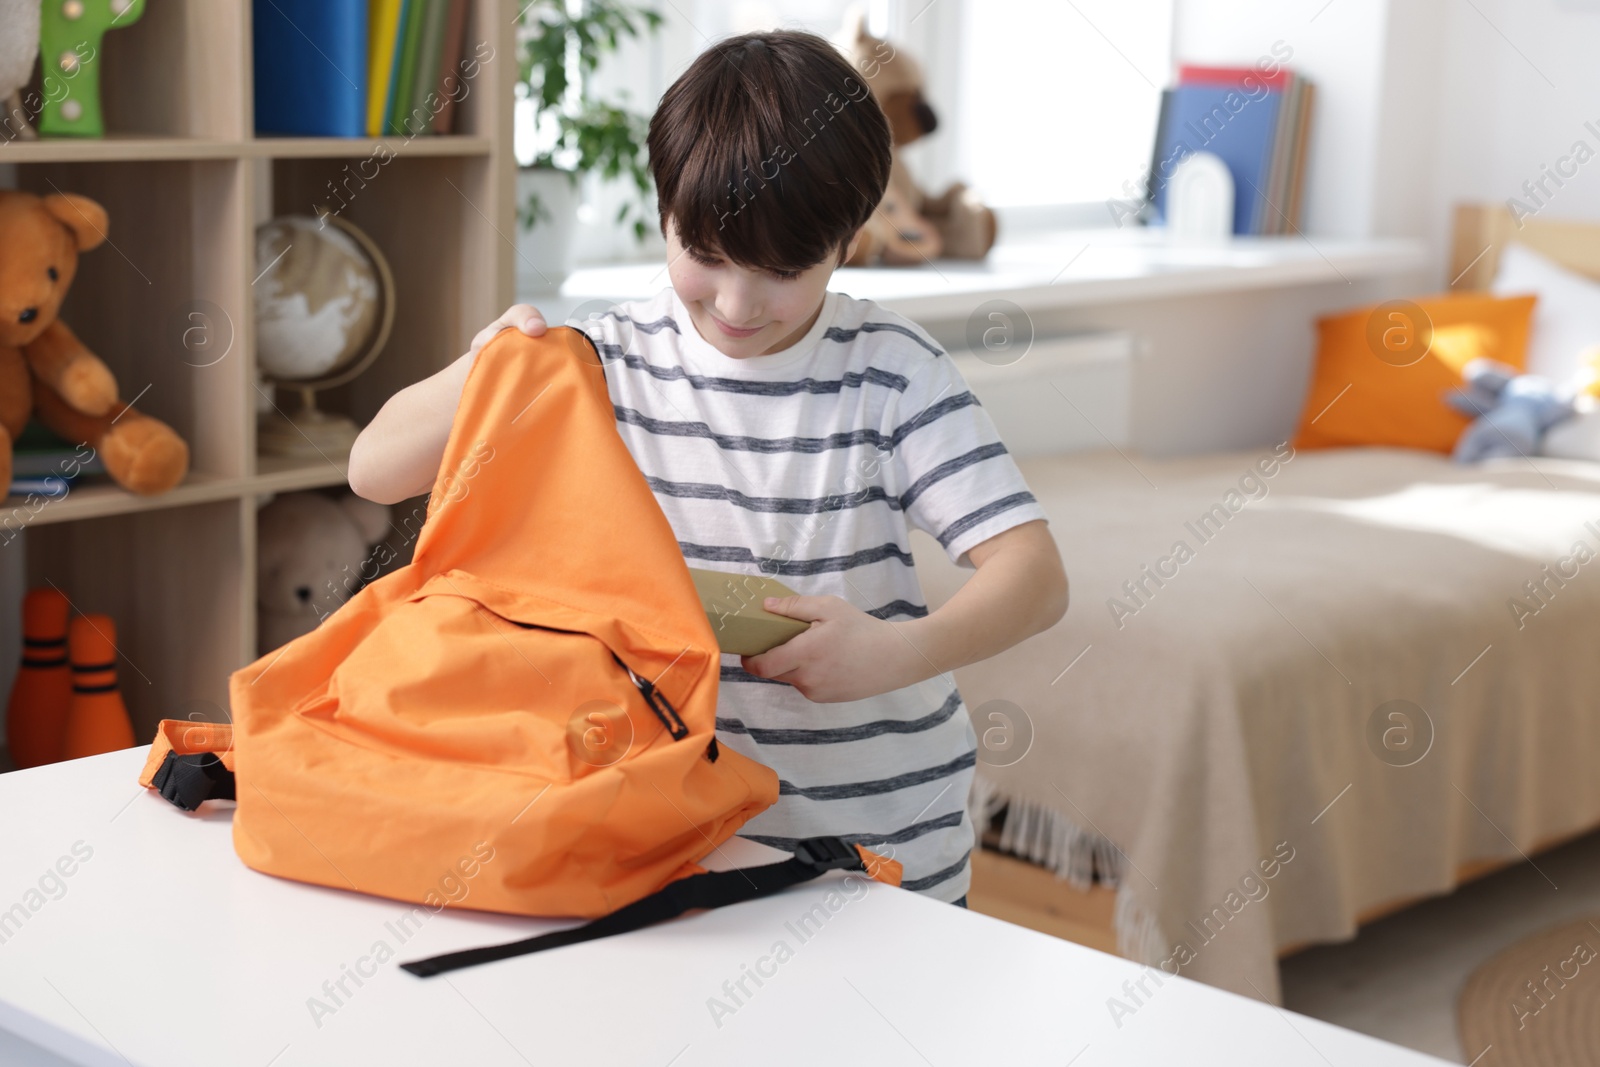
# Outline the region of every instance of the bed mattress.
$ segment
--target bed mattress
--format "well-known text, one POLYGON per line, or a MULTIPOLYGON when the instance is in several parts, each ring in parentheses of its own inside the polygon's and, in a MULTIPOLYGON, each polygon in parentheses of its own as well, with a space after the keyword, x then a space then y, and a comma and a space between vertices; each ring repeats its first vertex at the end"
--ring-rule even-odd
MULTIPOLYGON (((1279 1001, 1275 955, 1280 946, 1353 937, 1359 915, 1384 903, 1449 891, 1466 860, 1522 857, 1540 844, 1600 825, 1600 464, 1541 459, 1458 466, 1443 456, 1403 450, 1355 449, 1296 453, 1287 448, 1159 461, 1114 452, 1019 460, 1061 548, 1073 598, 1062 622, 998 656, 953 671, 981 739, 975 805, 989 812, 1006 805, 1006 845, 1083 886, 1097 866, 1118 884, 1117 934, 1127 956, 1242 993, 1279 1001)), ((953 566, 933 539, 916 530, 912 548, 930 608, 937 609, 974 572, 953 566)))

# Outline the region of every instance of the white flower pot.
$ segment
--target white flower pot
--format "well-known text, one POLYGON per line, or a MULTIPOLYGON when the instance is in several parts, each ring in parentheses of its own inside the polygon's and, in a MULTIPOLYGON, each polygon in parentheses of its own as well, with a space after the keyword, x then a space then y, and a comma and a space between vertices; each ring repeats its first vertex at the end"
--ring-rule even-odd
POLYGON ((579 191, 564 172, 543 168, 522 167, 518 169, 517 204, 520 215, 532 194, 536 194, 548 213, 530 229, 519 228, 517 243, 517 292, 555 292, 572 270, 577 211, 579 204, 579 191))

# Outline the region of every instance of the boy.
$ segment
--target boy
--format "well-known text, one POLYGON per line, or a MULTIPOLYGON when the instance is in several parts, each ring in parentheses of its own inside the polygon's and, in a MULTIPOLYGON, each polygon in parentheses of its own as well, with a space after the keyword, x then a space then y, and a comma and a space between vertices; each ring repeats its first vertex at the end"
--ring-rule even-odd
MULTIPOLYGON (((882 196, 891 164, 888 122, 857 73, 827 41, 811 34, 785 31, 731 37, 704 52, 663 96, 647 137, 672 285, 650 300, 623 304, 585 325, 602 358, 621 436, 648 480, 692 567, 778 577, 800 595, 764 603, 767 610, 810 622, 810 629, 758 657, 723 656, 717 727, 720 742, 774 769, 782 782, 779 802, 744 826, 743 835, 786 850, 799 838, 836 834, 902 861, 905 887, 964 905, 975 831, 965 808, 976 758, 975 729, 948 672, 997 653, 1054 624, 1066 610, 1068 584, 1043 512, 950 358, 910 320, 825 288, 882 196), (936 614, 925 608, 909 549, 910 525, 933 534, 953 561, 978 571, 936 614)), ((519 304, 478 335, 470 351, 445 370, 392 396, 361 434, 350 455, 349 483, 360 496, 389 503, 430 490, 466 376, 478 349, 504 327, 543 334, 543 317, 519 304)))

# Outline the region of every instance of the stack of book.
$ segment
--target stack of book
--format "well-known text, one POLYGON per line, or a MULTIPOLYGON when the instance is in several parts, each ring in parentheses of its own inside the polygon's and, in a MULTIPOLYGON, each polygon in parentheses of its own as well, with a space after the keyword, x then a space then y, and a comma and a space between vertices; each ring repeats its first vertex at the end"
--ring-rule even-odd
POLYGON ((7 491, 14 496, 66 496, 76 482, 87 476, 90 482, 106 480, 103 460, 91 449, 82 445, 74 446, 52 432, 36 420, 30 420, 13 443, 12 479, 7 491))
POLYGON ((1185 66, 1180 67, 1177 86, 1164 90, 1148 187, 1157 220, 1165 221, 1165 185, 1177 164, 1194 151, 1214 153, 1227 165, 1235 184, 1234 235, 1269 235, 1299 232, 1314 85, 1284 66, 1268 73, 1256 68, 1185 66))
POLYGON ((468 0, 253 0, 255 126, 257 133, 353 137, 404 136, 451 133, 456 104, 469 91, 473 68, 463 58, 468 0))

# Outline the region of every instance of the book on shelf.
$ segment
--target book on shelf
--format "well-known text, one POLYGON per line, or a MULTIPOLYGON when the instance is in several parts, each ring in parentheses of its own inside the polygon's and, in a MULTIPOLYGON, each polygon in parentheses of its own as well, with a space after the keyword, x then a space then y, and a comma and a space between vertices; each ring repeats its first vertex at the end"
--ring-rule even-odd
POLYGON ((70 491, 72 480, 53 475, 35 476, 20 476, 14 475, 9 486, 9 496, 20 496, 65 497, 70 491))
POLYGON ((355 137, 365 136, 368 20, 367 0, 255 0, 253 7, 253 45, 255 132, 268 134, 355 137))
POLYGON ((1254 68, 1182 65, 1175 85, 1163 91, 1147 193, 1159 221, 1165 221, 1165 184, 1175 166, 1187 155, 1202 150, 1218 156, 1228 168, 1235 185, 1234 234, 1241 236, 1298 233, 1314 87, 1308 80, 1285 66, 1269 73, 1254 68))
POLYGON ((445 26, 445 36, 435 84, 442 105, 433 120, 433 133, 446 135, 452 131, 457 97, 463 91, 462 80, 463 74, 459 66, 464 57, 467 7, 469 0, 449 0, 450 10, 445 26))
POLYGON ((406 0, 370 0, 369 13, 368 70, 368 93, 366 129, 368 137, 379 137, 383 131, 388 112, 389 90, 394 69, 396 39, 401 27, 406 0))
POLYGON ((55 434, 35 419, 28 422, 13 444, 12 475, 8 491, 12 495, 65 496, 73 484, 86 477, 91 481, 104 480, 105 466, 98 454, 82 445, 75 446, 55 434))
POLYGON ((404 19, 399 29, 396 46, 395 70, 390 90, 385 132, 389 134, 406 135, 405 121, 411 106, 424 27, 428 20, 426 11, 430 0, 408 0, 404 19))
POLYGON ((257 134, 352 137, 407 136, 452 133, 469 0, 253 0, 255 116, 257 134))

